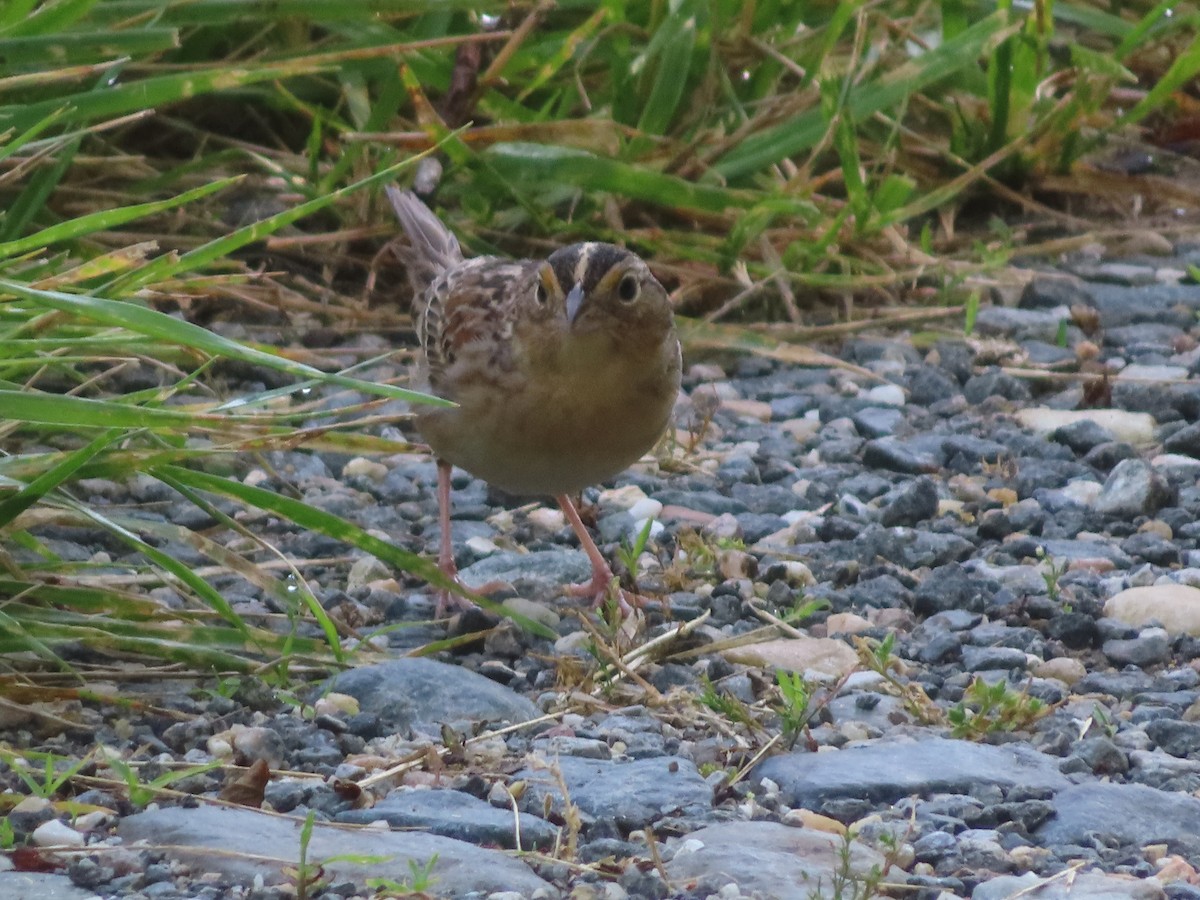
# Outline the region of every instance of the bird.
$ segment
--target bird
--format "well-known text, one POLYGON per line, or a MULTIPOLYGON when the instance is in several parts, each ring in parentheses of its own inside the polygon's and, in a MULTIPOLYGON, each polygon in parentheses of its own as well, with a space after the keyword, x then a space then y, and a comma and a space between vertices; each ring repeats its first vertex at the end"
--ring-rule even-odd
MULTIPOLYGON (((466 257, 456 237, 416 194, 389 185, 386 192, 408 242, 397 241, 393 247, 406 271, 413 295, 413 316, 419 344, 413 384, 457 405, 452 407, 414 406, 415 426, 436 457, 440 532, 439 567, 450 579, 458 579, 450 536, 451 474, 454 465, 512 495, 553 496, 588 557, 593 574, 589 582, 568 586, 569 595, 591 597, 598 608, 613 589, 622 614, 629 614, 638 598, 625 595, 570 498, 587 487, 614 477, 652 448, 667 428, 680 386, 682 360, 670 296, 643 259, 628 249, 610 243, 588 242, 561 247, 542 260, 484 256, 466 257)), ((442 590, 434 613, 440 618, 452 598, 442 590)), ((452 601, 467 609, 471 603, 455 595, 452 601)))

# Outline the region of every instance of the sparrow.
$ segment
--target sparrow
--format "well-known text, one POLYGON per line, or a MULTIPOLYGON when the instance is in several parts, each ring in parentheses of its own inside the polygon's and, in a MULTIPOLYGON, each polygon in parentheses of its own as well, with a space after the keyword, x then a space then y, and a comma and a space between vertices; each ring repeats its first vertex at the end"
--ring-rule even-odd
MULTIPOLYGON (((598 607, 614 588, 622 612, 632 611, 631 598, 617 587, 614 574, 585 527, 570 497, 584 488, 616 476, 652 448, 667 427, 680 386, 681 354, 669 295, 640 256, 620 246, 598 242, 577 243, 558 249, 543 260, 464 255, 458 239, 414 193, 388 186, 387 193, 408 242, 394 245, 413 291, 413 316, 420 347, 414 372, 417 387, 457 404, 452 407, 415 406, 416 427, 437 458, 440 545, 438 565, 449 578, 457 578, 450 536, 451 470, 454 465, 513 495, 548 495, 554 497, 591 562, 592 580, 567 588, 570 595, 590 596, 598 607)), ((444 613, 450 596, 439 594, 437 615, 444 613)))

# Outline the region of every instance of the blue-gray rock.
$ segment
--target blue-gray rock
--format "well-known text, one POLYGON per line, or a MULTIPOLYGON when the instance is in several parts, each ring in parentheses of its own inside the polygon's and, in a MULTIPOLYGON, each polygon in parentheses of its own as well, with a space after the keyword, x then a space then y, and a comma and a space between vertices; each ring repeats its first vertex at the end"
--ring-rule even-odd
POLYGON ((1140 532, 1129 537, 1122 541, 1120 546, 1122 551, 1132 556, 1162 567, 1170 567, 1179 563, 1180 559, 1179 548, 1172 542, 1153 532, 1140 532))
POLYGON ((1095 509, 1102 514, 1113 517, 1133 517, 1141 515, 1151 515, 1158 510, 1175 502, 1176 494, 1171 485, 1147 463, 1139 459, 1128 459, 1118 463, 1106 480, 1095 502, 1095 509))
MULTIPOLYGON (((466 842, 424 833, 340 828, 317 823, 307 847, 308 861, 321 863, 326 877, 333 882, 347 881, 364 886, 367 878, 391 878, 409 872, 409 863, 421 869, 432 863, 431 877, 438 893, 444 896, 463 896, 470 892, 517 891, 526 896, 551 887, 524 864, 500 851, 480 848, 466 842)), ((266 884, 292 883, 284 867, 296 867, 300 857, 302 819, 269 815, 255 810, 201 806, 194 808, 171 807, 137 813, 121 819, 116 832, 127 843, 144 840, 158 846, 165 855, 190 865, 194 871, 219 873, 246 885, 261 877, 266 884)))
POLYGON ((1165 752, 1176 757, 1193 757, 1200 754, 1200 722, 1165 719, 1160 719, 1149 723, 1145 727, 1146 734, 1165 752))
POLYGON ((999 397, 1005 400, 1021 402, 1027 402, 1033 398, 1028 384, 1023 380, 999 370, 993 370, 971 377, 963 387, 963 393, 969 403, 977 405, 991 397, 999 397))
POLYGON ((862 451, 863 465, 911 474, 933 473, 940 470, 943 462, 943 453, 940 441, 933 445, 929 442, 898 439, 894 437, 884 437, 867 442, 862 451))
POLYGON ((1053 309, 1063 307, 1068 308, 1077 304, 1090 304, 1091 296, 1088 285, 1077 279, 1060 277, 1056 273, 1056 277, 1035 278, 1026 285, 1018 302, 1018 306, 1023 309, 1053 309))
POLYGON ((958 380, 940 369, 929 366, 924 366, 911 374, 908 381, 909 403, 918 407, 927 407, 961 394, 961 386, 958 380))
POLYGON ((1119 666, 1131 665, 1141 668, 1151 667, 1167 661, 1171 654, 1170 647, 1165 630, 1128 639, 1114 639, 1106 641, 1102 644, 1102 651, 1112 664, 1119 666))
POLYGON ((964 666, 968 671, 1003 670, 1025 669, 1027 665, 1027 658, 1025 652, 1017 648, 989 646, 980 647, 976 646, 968 646, 963 648, 962 658, 964 666))
POLYGON ((1116 440, 1113 432, 1090 419, 1081 419, 1066 425, 1060 426, 1051 435, 1052 439, 1067 446, 1078 455, 1083 455, 1098 445, 1116 440))
MULTIPOLYGON (((415 829, 476 844, 492 844, 515 850, 517 822, 511 809, 501 809, 464 792, 453 790, 412 790, 400 789, 390 793, 371 808, 346 811, 334 816, 337 822, 364 825, 381 820, 398 829, 415 829)), ((519 813, 519 827, 522 849, 531 850, 553 845, 560 830, 543 819, 524 813, 519 813)))
POLYGON ((1129 761, 1127 755, 1108 737, 1098 736, 1084 739, 1075 746, 1072 754, 1081 759, 1092 773, 1098 776, 1122 775, 1129 770, 1129 761))
POLYGON ((675 815, 706 816, 712 813, 713 791, 690 760, 668 755, 624 762, 561 756, 545 766, 524 769, 512 776, 526 783, 527 789, 521 801, 522 808, 541 813, 548 798, 552 807, 561 815, 564 802, 559 783, 560 774, 572 802, 583 814, 587 822, 609 821, 626 831, 650 825, 662 818, 675 815))
POLYGON ((894 434, 905 420, 904 414, 901 410, 894 407, 886 407, 870 406, 855 413, 851 418, 857 430, 865 438, 878 438, 894 434))
POLYGON ((727 513, 736 514, 748 511, 746 505, 742 502, 710 490, 697 490, 687 491, 671 489, 655 491, 651 496, 665 505, 673 505, 718 516, 727 513))
POLYGON ((984 787, 1055 791, 1068 787, 1069 781, 1058 771, 1058 760, 1020 743, 992 746, 957 740, 935 738, 907 743, 887 741, 830 752, 782 754, 762 762, 751 774, 753 782, 767 777, 778 785, 787 804, 820 811, 826 802, 856 797, 874 804, 892 802, 911 795, 928 796, 935 793, 968 793, 984 787))
POLYGON ((1135 288, 1119 285, 1110 285, 1095 283, 1088 286, 1089 302, 1100 312, 1101 324, 1107 331, 1120 326, 1141 322, 1173 326, 1182 330, 1190 327, 1195 321, 1195 313, 1200 307, 1200 289, 1195 285, 1157 285, 1135 288))
POLYGON ((1100 472, 1110 472, 1120 463, 1126 460, 1135 459, 1138 455, 1136 450, 1131 444, 1121 441, 1111 441, 1096 445, 1084 455, 1083 462, 1100 472))
POLYGON ((76 886, 66 875, 51 873, 8 871, 0 871, 0 896, 8 900, 97 900, 95 891, 76 886))
POLYGON ((740 896, 770 897, 774 900, 811 900, 835 895, 835 879, 838 875, 863 878, 868 875, 873 867, 882 867, 882 856, 857 841, 850 841, 847 858, 843 861, 841 839, 830 834, 763 821, 711 825, 669 842, 668 851, 674 854, 667 864, 667 872, 675 882, 689 883, 691 896, 713 896, 732 883, 736 885, 740 896))
POLYGON ((991 598, 1001 588, 997 581, 969 572, 956 562, 933 570, 914 592, 914 610, 923 615, 932 615, 944 610, 957 609, 977 613, 985 612, 991 598))
POLYGON ((1005 307, 1001 306, 992 306, 979 309, 976 321, 976 328, 981 336, 1006 336, 1018 341, 1037 339, 1047 342, 1052 342, 1056 340, 1063 317, 1059 312, 1005 307))
POLYGON ((542 595, 560 595, 566 585, 587 580, 592 572, 585 553, 572 549, 536 551, 528 553, 500 552, 487 557, 460 571, 459 578, 467 587, 478 588, 490 582, 510 583, 518 592, 542 595))
POLYGON ((900 525, 913 526, 920 522, 935 517, 938 507, 938 492, 936 482, 930 477, 919 477, 900 487, 883 498, 883 504, 879 513, 879 523, 886 527, 891 527, 900 525))
POLYGON ((1200 458, 1200 423, 1193 423, 1175 431, 1163 441, 1164 450, 1173 453, 1183 454, 1196 458, 1200 458))
POLYGON ((1094 835, 1106 844, 1136 849, 1149 844, 1165 843, 1171 852, 1193 857, 1200 855, 1200 800, 1190 796, 1174 794, 1137 784, 1092 783, 1073 786, 1059 792, 1055 800, 1055 815, 1037 829, 1036 837, 1042 845, 1067 844, 1092 845, 1094 835))
POLYGON ((490 679, 462 667, 423 658, 405 658, 344 671, 327 680, 319 693, 334 691, 351 695, 359 701, 361 712, 378 717, 388 730, 403 732, 415 727, 436 735, 442 723, 466 721, 475 722, 524 721, 538 717, 542 713, 531 701, 490 679))
POLYGON ((1030 871, 1021 875, 1002 875, 980 883, 971 893, 971 900, 1010 900, 1017 897, 1029 897, 1038 900, 1164 900, 1168 896, 1156 882, 1125 876, 1108 874, 1098 870, 1074 872, 1070 878, 1042 877, 1030 871))

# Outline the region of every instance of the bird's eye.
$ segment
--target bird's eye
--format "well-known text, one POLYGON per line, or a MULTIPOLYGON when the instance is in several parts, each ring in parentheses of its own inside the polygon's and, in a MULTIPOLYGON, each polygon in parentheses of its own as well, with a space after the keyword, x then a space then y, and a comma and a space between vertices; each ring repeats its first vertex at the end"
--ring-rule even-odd
POLYGON ((618 297, 623 301, 629 303, 635 301, 638 297, 640 293, 640 283, 635 275, 629 274, 623 277, 618 284, 617 293, 618 297))
POLYGON ((535 300, 540 305, 546 305, 548 298, 548 294, 545 284, 540 281, 536 284, 535 293, 535 300))

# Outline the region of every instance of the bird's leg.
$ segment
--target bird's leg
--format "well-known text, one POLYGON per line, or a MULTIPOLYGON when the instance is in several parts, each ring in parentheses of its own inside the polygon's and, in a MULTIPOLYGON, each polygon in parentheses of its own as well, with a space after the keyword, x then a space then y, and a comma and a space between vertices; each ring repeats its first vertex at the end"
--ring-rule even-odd
MULTIPOLYGON (((439 509, 440 541, 438 564, 442 572, 458 584, 457 569, 454 559, 451 535, 450 517, 451 505, 451 475, 452 465, 444 460, 437 459, 437 496, 439 509)), ((434 616, 441 618, 449 605, 453 603, 463 609, 468 609, 474 606, 470 601, 445 589, 439 589, 434 616)))
MULTIPOLYGON (((592 565, 593 574, 590 582, 569 586, 568 592, 576 596, 589 596, 593 598, 593 608, 601 606, 609 595, 610 589, 614 587, 615 576, 610 566, 600 552, 583 523, 574 505, 568 495, 562 493, 555 498, 579 540, 592 565)), ((615 589, 618 604, 623 614, 632 613, 632 607, 625 591, 616 584, 615 589)))

